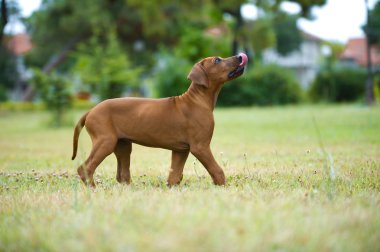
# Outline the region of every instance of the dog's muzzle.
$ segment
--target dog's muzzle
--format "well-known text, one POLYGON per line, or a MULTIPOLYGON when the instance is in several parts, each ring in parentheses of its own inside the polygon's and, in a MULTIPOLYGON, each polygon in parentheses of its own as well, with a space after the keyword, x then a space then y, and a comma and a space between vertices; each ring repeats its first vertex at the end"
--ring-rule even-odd
POLYGON ((228 74, 228 77, 231 79, 235 78, 243 74, 244 70, 245 67, 248 61, 248 59, 247 55, 243 53, 238 53, 240 54, 236 56, 240 64, 239 65, 239 66, 228 74))

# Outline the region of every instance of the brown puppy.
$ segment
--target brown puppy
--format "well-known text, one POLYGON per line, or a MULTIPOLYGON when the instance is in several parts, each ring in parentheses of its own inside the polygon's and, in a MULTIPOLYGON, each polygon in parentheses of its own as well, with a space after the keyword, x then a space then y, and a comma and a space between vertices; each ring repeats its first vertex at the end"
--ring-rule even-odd
POLYGON ((192 81, 188 90, 180 96, 158 99, 136 98, 121 98, 105 100, 93 108, 80 119, 74 131, 73 144, 73 160, 75 159, 80 130, 85 126, 92 140, 92 150, 88 158, 77 170, 79 175, 84 183, 95 186, 93 175, 98 165, 109 155, 113 152, 117 159, 117 182, 130 184, 130 157, 133 142, 145 146, 163 148, 172 150, 172 159, 170 172, 167 182, 169 186, 179 184, 182 179, 183 170, 189 151, 201 162, 211 176, 215 185, 225 185, 225 174, 215 160, 210 149, 210 144, 214 128, 214 122, 213 111, 221 88, 224 83, 241 75, 247 62, 247 55, 241 54, 224 59, 217 57, 209 57, 195 64, 187 78, 192 81))

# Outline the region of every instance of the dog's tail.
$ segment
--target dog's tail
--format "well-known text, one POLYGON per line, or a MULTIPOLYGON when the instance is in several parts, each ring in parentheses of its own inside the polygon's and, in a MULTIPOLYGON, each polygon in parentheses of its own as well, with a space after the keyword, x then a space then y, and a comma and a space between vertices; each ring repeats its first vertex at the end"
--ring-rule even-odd
POLYGON ((79 135, 81 131, 84 126, 86 119, 87 116, 89 112, 87 112, 81 117, 76 126, 74 130, 73 141, 73 151, 72 160, 74 160, 76 156, 77 152, 78 143, 79 135))

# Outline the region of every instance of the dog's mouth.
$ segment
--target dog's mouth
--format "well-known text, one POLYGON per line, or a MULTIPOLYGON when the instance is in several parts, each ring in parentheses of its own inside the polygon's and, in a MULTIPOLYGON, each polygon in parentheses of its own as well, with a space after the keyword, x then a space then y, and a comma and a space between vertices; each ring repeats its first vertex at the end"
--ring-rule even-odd
POLYGON ((244 70, 244 67, 238 66, 235 70, 231 71, 228 75, 229 79, 234 79, 234 78, 238 77, 243 74, 244 70))
POLYGON ((240 63, 239 66, 229 73, 228 76, 229 79, 233 79, 238 77, 243 74, 244 70, 245 67, 248 61, 248 59, 247 55, 243 53, 238 53, 240 54, 236 56, 238 59, 240 63))

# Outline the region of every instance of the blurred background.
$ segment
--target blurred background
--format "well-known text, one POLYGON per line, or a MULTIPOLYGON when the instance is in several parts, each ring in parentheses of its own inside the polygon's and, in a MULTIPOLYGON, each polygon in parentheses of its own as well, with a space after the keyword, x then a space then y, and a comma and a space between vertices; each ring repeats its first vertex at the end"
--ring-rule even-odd
POLYGON ((288 1, 278 0, 200 0, 178 1, 163 0, 155 1, 125 0, 1 0, 0 47, 0 109, 49 109, 56 115, 57 123, 68 108, 87 108, 104 99, 125 96, 162 97, 178 95, 185 91, 190 84, 186 77, 193 64, 205 57, 215 55, 226 57, 245 51, 250 59, 245 75, 224 87, 219 97, 217 106, 260 106, 324 102, 358 102, 371 105, 380 97, 379 86, 380 53, 377 48, 380 37, 380 2, 372 0, 292 0, 288 1))

